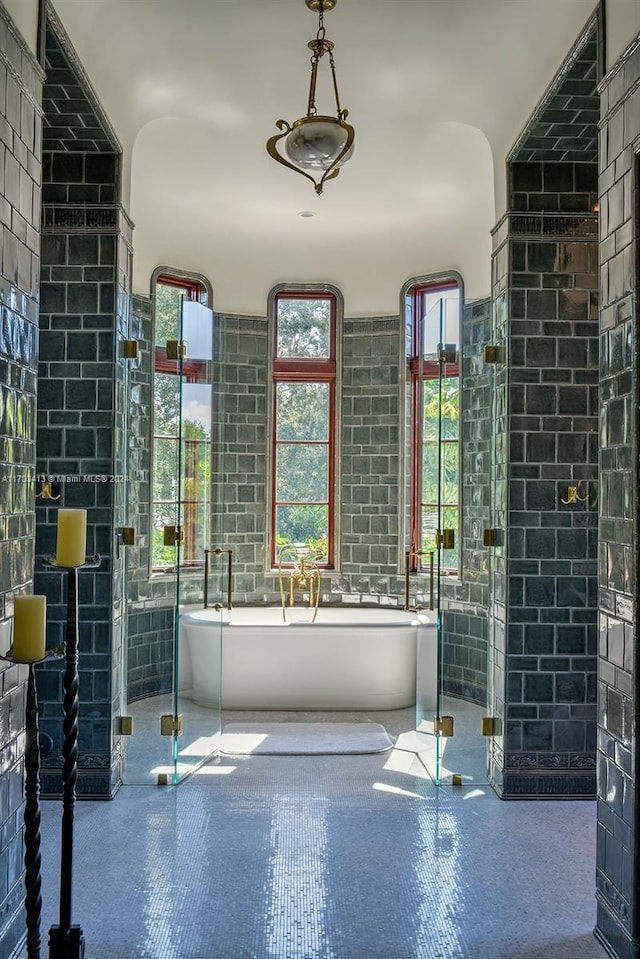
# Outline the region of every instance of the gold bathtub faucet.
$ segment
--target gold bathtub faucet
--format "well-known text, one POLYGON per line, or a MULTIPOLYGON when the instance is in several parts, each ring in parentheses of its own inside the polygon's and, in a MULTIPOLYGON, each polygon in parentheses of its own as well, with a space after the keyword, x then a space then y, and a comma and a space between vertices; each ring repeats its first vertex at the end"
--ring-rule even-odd
POLYGON ((301 556, 298 568, 293 570, 289 577, 289 604, 291 607, 294 603, 294 592, 296 588, 303 591, 309 589, 309 602, 312 607, 314 604, 314 575, 313 566, 308 563, 304 556, 301 556))
POLYGON ((309 590, 309 606, 314 609, 313 621, 315 621, 320 597, 321 586, 320 569, 315 559, 309 559, 305 552, 293 544, 285 544, 279 552, 278 570, 283 618, 286 622, 286 606, 285 591, 282 572, 283 557, 288 553, 294 562, 293 568, 290 572, 288 578, 288 604, 291 608, 294 604, 296 590, 304 591, 309 590))

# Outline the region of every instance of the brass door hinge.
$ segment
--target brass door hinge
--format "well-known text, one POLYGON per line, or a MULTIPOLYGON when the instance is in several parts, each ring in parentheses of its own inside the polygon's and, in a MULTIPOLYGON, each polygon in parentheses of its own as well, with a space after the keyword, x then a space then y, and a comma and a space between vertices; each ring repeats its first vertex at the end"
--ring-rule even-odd
POLYGON ((438 361, 440 362, 452 364, 457 362, 457 349, 455 344, 438 344, 438 361))
POLYGON ((121 531, 122 541, 122 546, 131 546, 135 545, 135 529, 132 527, 123 527, 121 531))
POLYGON ((483 546, 488 547, 492 547, 496 545, 496 530, 493 528, 485 528, 483 531, 483 546))
POLYGON ((455 546, 455 533, 454 529, 444 529, 436 531, 435 539, 436 545, 440 546, 444 549, 453 549, 455 546))
POLYGON ((133 360, 138 358, 139 352, 139 344, 137 340, 121 340, 119 350, 120 358, 133 360))
POLYGON ((499 345, 486 345, 484 348, 484 363, 491 364, 506 363, 506 347, 499 345))
POLYGON ((161 736, 181 735, 183 731, 183 718, 181 713, 174 717, 172 714, 164 714, 160 716, 161 736))
POLYGON ((178 545, 184 543, 184 529, 178 526, 171 525, 163 527, 163 544, 169 547, 178 545))
POLYGON ((185 341, 173 340, 166 340, 166 359, 173 360, 186 359, 187 355, 187 345, 185 341))
POLYGON ((116 717, 115 725, 116 727, 116 735, 127 736, 133 735, 133 716, 121 715, 116 717))
POLYGON ((454 736, 454 716, 443 716, 439 718, 434 717, 433 721, 434 727, 434 733, 441 735, 444 737, 451 738, 454 736))
POLYGON ((491 736, 500 735, 501 725, 501 721, 499 717, 491 716, 484 716, 481 721, 481 728, 482 736, 490 737, 491 736))

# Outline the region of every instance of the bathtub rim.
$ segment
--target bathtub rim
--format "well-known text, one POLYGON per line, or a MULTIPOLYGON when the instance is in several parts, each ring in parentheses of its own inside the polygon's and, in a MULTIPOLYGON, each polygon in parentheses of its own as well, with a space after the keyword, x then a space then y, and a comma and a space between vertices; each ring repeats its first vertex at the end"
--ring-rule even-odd
POLYGON ((437 626, 437 612, 428 610, 418 612, 395 607, 382 607, 375 605, 319 606, 316 622, 310 622, 308 618, 310 613, 309 606, 287 607, 287 620, 280 619, 272 622, 261 621, 257 618, 233 622, 233 613, 241 613, 245 611, 265 610, 281 612, 281 607, 277 605, 255 604, 237 605, 231 610, 225 609, 218 611, 211 607, 205 608, 199 605, 183 606, 180 610, 180 619, 196 626, 214 625, 232 629, 237 628, 256 627, 268 629, 288 627, 311 628, 378 628, 387 629, 397 627, 420 627, 433 628, 437 626), (331 621, 322 620, 322 609, 363 614, 331 621), (397 614, 398 618, 378 619, 366 615, 371 613, 388 614, 397 614), (307 619, 295 619, 296 613, 304 614, 307 619))

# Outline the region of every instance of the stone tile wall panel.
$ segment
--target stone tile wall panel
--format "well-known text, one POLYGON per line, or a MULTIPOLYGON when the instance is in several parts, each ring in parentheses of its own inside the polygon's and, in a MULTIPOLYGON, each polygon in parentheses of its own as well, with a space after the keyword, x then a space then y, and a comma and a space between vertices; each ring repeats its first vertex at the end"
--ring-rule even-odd
MULTIPOLYGON (((505 263, 511 263, 506 276, 510 308, 506 328, 506 418, 504 439, 508 439, 507 483, 502 483, 502 435, 495 438, 494 517, 505 522, 506 556, 493 549, 492 611, 506 599, 507 658, 497 675, 506 684, 504 709, 506 741, 492 744, 493 754, 503 765, 498 786, 503 795, 589 794, 594 789, 596 688, 595 681, 597 486, 597 236, 593 229, 588 240, 586 218, 565 216, 558 218, 544 213, 535 221, 536 235, 526 235, 533 222, 514 214, 508 215, 495 254, 496 303, 502 296, 505 263), (567 503, 569 484, 578 485, 579 502, 567 503)), ((574 185, 578 177, 572 164, 554 182, 574 185)), ((532 176, 545 182, 551 178, 546 164, 533 164, 532 176)), ((522 185, 526 174, 521 164, 514 179, 522 185)), ((496 664, 502 666, 502 653, 498 650, 496 664)), ((582 170, 580 183, 590 182, 582 170)), ((593 167, 591 194, 596 190, 593 167)), ((576 209, 570 202, 563 213, 576 209)))
MULTIPOLYGON (((6 39, 0 51, 0 174, 4 179, 0 208, 2 247, 0 271, 0 654, 9 651, 14 596, 32 592, 35 520, 34 507, 35 479, 36 381, 38 354, 39 212, 41 181, 41 103, 43 75, 6 13, 0 5, 0 30, 6 39)), ((0 663, 0 888, 0 954, 8 955, 24 936, 23 825, 24 732, 26 667, 0 663)))
MULTIPOLYGON (((119 174, 119 158, 114 155, 101 156, 97 164, 85 153, 58 155, 45 154, 44 197, 49 196, 50 177, 58 190, 55 210, 46 202, 43 208, 42 281, 41 292, 37 462, 38 479, 51 481, 58 500, 37 500, 36 581, 38 591, 48 594, 49 633, 62 639, 66 617, 66 575, 42 568, 41 557, 55 552, 57 510, 62 506, 88 509, 87 554, 102 556, 100 569, 79 572, 80 634, 80 703, 86 707, 79 732, 79 795, 95 792, 111 796, 122 778, 120 740, 112 734, 112 716, 121 712, 122 682, 121 674, 125 628, 122 613, 122 558, 115 546, 115 530, 123 525, 125 463, 122 439, 127 406, 125 362, 119 358, 117 343, 126 336, 128 325, 131 261, 131 226, 122 210, 113 204, 93 217, 70 201, 73 183, 104 183, 108 176, 115 191, 119 174)), ((63 670, 62 663, 48 662, 40 671, 41 728, 54 744, 42 767, 42 793, 59 793, 63 735, 58 683, 47 682, 45 675, 63 670)))
POLYGON ((640 123, 636 108, 640 100, 640 35, 602 83, 602 109, 599 181, 601 221, 600 268, 601 291, 600 318, 600 371, 601 393, 600 432, 600 533, 598 573, 600 607, 598 627, 598 847, 596 876, 598 909, 597 936, 622 959, 637 955, 640 941, 640 904, 637 881, 638 868, 637 765, 638 744, 633 733, 638 713, 637 648, 638 434, 637 398, 638 358, 636 337, 638 302, 638 185, 640 181, 640 123))

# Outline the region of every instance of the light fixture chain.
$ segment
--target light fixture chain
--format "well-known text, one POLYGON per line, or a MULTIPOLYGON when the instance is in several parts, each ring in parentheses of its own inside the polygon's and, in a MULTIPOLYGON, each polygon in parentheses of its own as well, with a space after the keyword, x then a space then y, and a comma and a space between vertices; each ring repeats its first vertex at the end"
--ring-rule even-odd
POLYGON ((311 75, 307 114, 310 116, 317 116, 317 109, 315 99, 317 79, 318 63, 318 58, 317 51, 315 51, 311 59, 311 75))
POLYGON ((325 37, 324 16, 324 5, 323 0, 320 0, 319 6, 318 17, 318 31, 316 36, 316 40, 324 41, 325 37))
POLYGON ((332 51, 330 49, 329 53, 329 57, 335 97, 338 118, 343 119, 347 116, 347 111, 343 112, 340 103, 335 63, 332 51))

